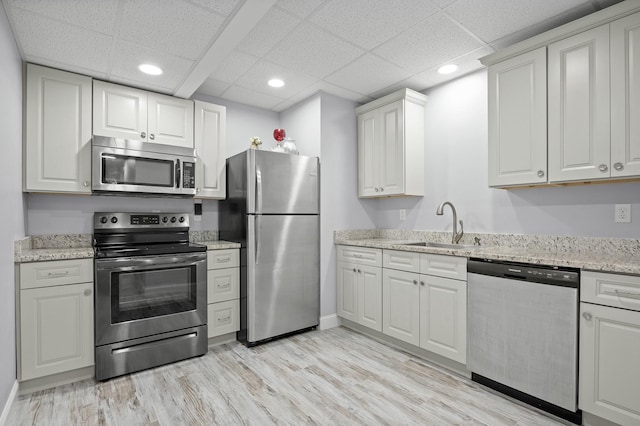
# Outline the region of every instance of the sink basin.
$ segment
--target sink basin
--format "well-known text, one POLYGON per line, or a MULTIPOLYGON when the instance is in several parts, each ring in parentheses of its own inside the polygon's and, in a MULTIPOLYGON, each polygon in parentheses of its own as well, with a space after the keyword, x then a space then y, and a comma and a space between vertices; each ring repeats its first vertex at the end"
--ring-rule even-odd
POLYGON ((473 245, 456 244, 448 243, 424 242, 417 242, 415 243, 408 243, 402 245, 415 246, 430 247, 434 248, 455 249, 467 250, 472 249, 477 249, 481 246, 473 245))

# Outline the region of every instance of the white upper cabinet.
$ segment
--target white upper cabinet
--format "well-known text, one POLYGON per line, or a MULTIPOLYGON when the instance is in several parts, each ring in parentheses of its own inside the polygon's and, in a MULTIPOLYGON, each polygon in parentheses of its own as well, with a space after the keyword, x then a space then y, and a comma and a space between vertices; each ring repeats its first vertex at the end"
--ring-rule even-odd
POLYGON ((640 12, 613 22, 610 27, 611 52, 610 50, 611 65, 611 176, 615 177, 640 176, 640 122, 638 118, 640 114, 640 12))
POLYGON ((604 25, 549 45, 548 50, 548 110, 549 182, 555 182, 601 179, 610 177, 610 121, 609 58, 609 25, 604 25))
POLYGON ((226 195, 226 173, 225 169, 226 153, 226 107, 207 103, 195 100, 194 133, 195 146, 198 164, 196 168, 196 198, 224 199, 226 195))
POLYGON ((193 127, 194 111, 193 101, 144 91, 101 81, 93 81, 93 133, 97 135, 137 140, 154 143, 181 146, 190 148, 194 147, 193 127))
POLYGON ((23 191, 38 192, 91 193, 91 78, 27 63, 26 88, 25 134, 23 191))
POLYGON ((426 96, 408 89, 404 89, 357 108, 358 120, 358 191, 360 197, 379 197, 403 195, 424 196, 424 172, 425 110, 426 96))
POLYGON ((546 48, 543 47, 489 67, 488 72, 489 107, 489 155, 488 160, 489 178, 489 186, 494 187, 542 183, 547 183, 547 111, 546 48))

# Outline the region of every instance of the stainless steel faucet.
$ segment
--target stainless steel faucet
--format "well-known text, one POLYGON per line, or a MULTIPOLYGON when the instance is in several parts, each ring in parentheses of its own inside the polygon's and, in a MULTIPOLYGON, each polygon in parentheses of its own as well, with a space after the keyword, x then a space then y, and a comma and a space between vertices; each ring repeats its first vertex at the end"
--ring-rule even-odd
POLYGON ((453 215, 453 227, 452 244, 458 244, 463 235, 463 222, 461 219, 459 222, 460 226, 460 230, 458 233, 457 226, 457 215, 456 210, 453 204, 447 201, 445 201, 438 206, 436 213, 438 215, 443 215, 443 209, 445 205, 450 205, 453 215))

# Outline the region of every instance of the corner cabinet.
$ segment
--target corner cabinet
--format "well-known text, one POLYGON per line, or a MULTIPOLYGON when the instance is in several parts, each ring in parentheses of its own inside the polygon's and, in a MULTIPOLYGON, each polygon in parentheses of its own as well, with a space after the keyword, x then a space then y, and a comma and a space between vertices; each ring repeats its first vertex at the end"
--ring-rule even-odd
POLYGON ((17 308, 18 364, 18 379, 21 382, 94 365, 94 354, 93 267, 93 259, 70 260, 26 263, 18 265, 17 308))
POLYGON ((195 108, 194 121, 194 139, 198 165, 196 169, 196 198, 219 199, 226 199, 226 175, 225 171, 226 151, 226 107, 195 100, 194 104, 195 108))
POLYGON ((404 89, 356 108, 358 132, 358 197, 380 197, 404 195, 409 196, 424 196, 424 155, 425 133, 425 112, 426 96, 408 89, 404 89))
POLYGON ((190 148, 194 147, 193 125, 194 111, 193 101, 145 91, 95 80, 93 84, 93 133, 97 135, 136 140, 147 142, 180 146, 190 148))
POLYGON ((31 64, 26 65, 26 98, 23 177, 23 191, 30 192, 91 193, 91 96, 92 91, 91 78, 84 76, 31 64))

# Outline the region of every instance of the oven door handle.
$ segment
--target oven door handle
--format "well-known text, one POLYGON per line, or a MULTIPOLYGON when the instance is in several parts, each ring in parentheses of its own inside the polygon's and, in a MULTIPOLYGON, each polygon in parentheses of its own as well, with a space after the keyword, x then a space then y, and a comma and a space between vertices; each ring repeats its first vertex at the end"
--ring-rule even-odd
POLYGON ((180 159, 176 159, 175 168, 176 184, 176 188, 180 188, 181 174, 180 159))
POLYGON ((197 263, 206 261, 206 253, 203 254, 175 257, 158 261, 158 257, 146 258, 129 258, 102 260, 96 260, 96 271, 116 270, 127 271, 136 270, 165 269, 175 267, 196 265, 197 263))

